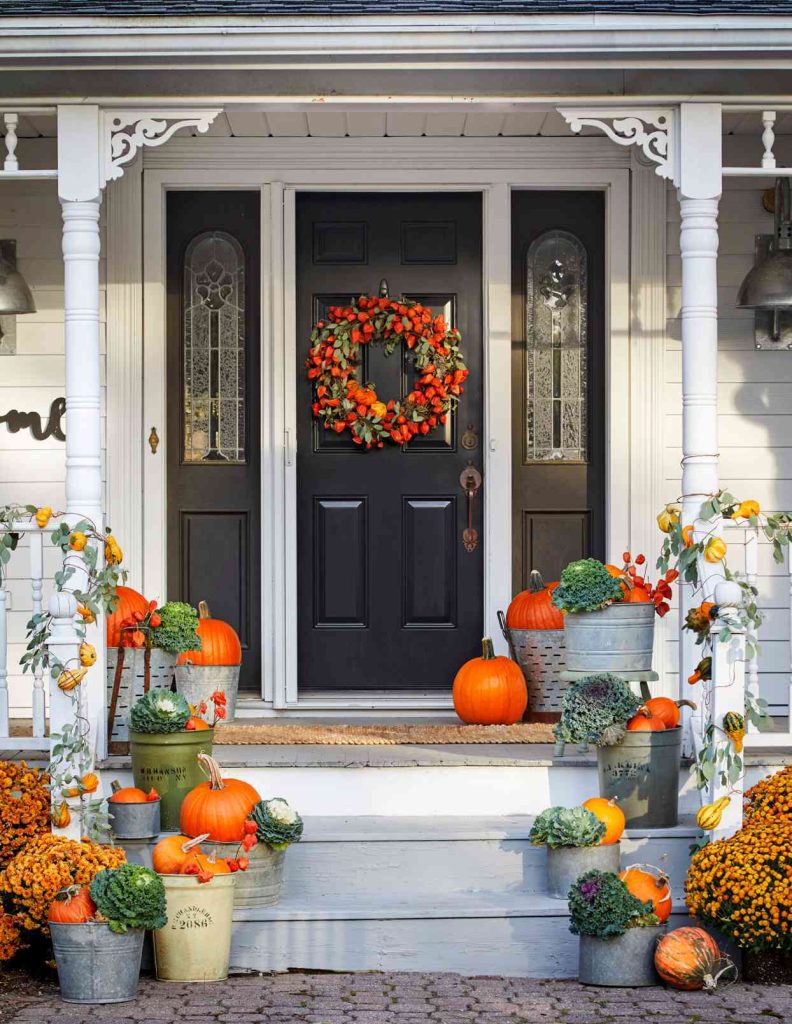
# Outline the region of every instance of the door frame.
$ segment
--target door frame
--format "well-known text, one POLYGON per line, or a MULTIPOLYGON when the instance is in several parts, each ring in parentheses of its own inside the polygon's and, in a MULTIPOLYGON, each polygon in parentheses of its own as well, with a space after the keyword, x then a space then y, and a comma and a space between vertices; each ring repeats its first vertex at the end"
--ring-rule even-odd
MULTIPOLYGON (((361 157, 342 145, 350 140, 188 139, 144 154, 142 258, 143 292, 143 434, 147 437, 151 425, 165 424, 165 202, 167 191, 178 189, 260 189, 262 197, 261 359, 262 431, 262 699, 244 702, 251 713, 284 710, 444 710, 451 706, 450 696, 416 693, 364 696, 343 694, 301 699, 297 683, 296 615, 295 440, 296 411, 295 236, 295 199, 297 191, 477 191, 483 196, 484 418, 482 448, 489 495, 511 495, 511 405, 498 400, 511 375, 511 236, 510 191, 517 189, 601 190, 606 195, 606 535, 609 557, 630 535, 630 408, 625 400, 610 400, 630 393, 630 157, 590 139, 560 140, 504 140, 504 154, 466 146, 472 139, 432 139, 432 159, 416 183, 412 150, 428 140, 401 140, 403 163, 377 160, 377 140, 370 140, 370 165, 361 171, 361 157), (206 161, 207 152, 217 153, 217 159, 206 161), (455 168, 449 183, 447 167, 455 168)), ((158 455, 151 455, 143 437, 143 499, 137 513, 142 525, 141 581, 146 594, 164 594, 166 481, 164 452, 168 437, 162 436, 158 455)), ((511 598, 511 502, 485 501, 483 541, 485 548, 484 633, 500 641, 496 614, 511 598)), ((108 418, 115 418, 114 403, 108 402, 108 418)))

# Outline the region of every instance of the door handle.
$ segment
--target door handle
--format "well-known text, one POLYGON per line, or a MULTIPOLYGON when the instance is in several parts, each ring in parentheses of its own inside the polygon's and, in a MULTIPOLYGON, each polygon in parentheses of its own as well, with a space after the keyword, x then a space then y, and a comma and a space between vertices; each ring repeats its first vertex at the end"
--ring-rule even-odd
POLYGON ((481 474, 473 465, 471 461, 462 471, 459 480, 467 500, 467 526, 463 531, 462 536, 463 546, 468 553, 475 550, 478 544, 478 532, 473 525, 473 510, 476 496, 482 485, 483 481, 481 474))

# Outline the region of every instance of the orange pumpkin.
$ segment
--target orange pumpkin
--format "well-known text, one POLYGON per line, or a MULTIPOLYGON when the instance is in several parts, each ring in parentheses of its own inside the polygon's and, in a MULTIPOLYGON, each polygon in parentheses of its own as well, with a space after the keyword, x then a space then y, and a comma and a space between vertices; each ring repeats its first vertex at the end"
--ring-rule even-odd
POLYGON ((124 586, 118 586, 116 590, 119 600, 114 611, 106 617, 106 635, 107 647, 119 648, 121 641, 121 623, 138 612, 145 616, 149 610, 149 603, 144 596, 132 588, 124 586))
POLYGON ((689 991, 704 989, 711 990, 716 987, 720 975, 733 969, 732 962, 722 955, 716 942, 706 931, 697 927, 683 927, 670 932, 660 939, 655 952, 655 968, 662 979, 674 988, 689 991))
POLYGON ((210 727, 208 723, 203 719, 197 716, 191 716, 188 720, 185 726, 186 730, 190 731, 203 730, 208 730, 210 727))
POLYGON ((154 847, 152 851, 152 865, 154 870, 161 874, 179 874, 192 855, 200 852, 200 843, 208 838, 205 834, 192 839, 184 835, 172 835, 161 839, 154 847))
POLYGON ((688 706, 695 710, 696 705, 691 701, 685 700, 675 701, 671 698, 664 696, 648 699, 645 705, 652 717, 660 719, 667 729, 674 728, 679 725, 681 716, 680 709, 684 706, 688 706))
POLYGON ((189 792, 182 803, 180 818, 181 832, 193 837, 203 835, 216 842, 238 842, 243 838, 244 824, 254 806, 261 798, 258 792, 249 783, 236 779, 222 779, 218 763, 208 755, 199 752, 198 761, 209 776, 208 781, 201 783, 189 792))
POLYGON ((210 855, 196 852, 189 857, 182 870, 182 873, 195 873, 194 868, 197 868, 199 873, 206 873, 211 875, 231 873, 231 869, 228 864, 224 859, 215 857, 214 853, 210 855), (189 872, 184 872, 187 867, 191 868, 189 872))
POLYGON ((640 583, 632 581, 626 573, 624 569, 611 564, 606 564, 605 567, 611 576, 620 579, 625 603, 641 603, 650 601, 652 599, 648 589, 640 583))
POLYGON ((552 592, 558 584, 557 580, 546 585, 537 569, 532 570, 527 589, 516 595, 507 609, 506 620, 507 627, 511 629, 537 630, 544 629, 564 629, 563 613, 552 602, 552 592))
POLYGON ((637 864, 631 865, 621 872, 619 876, 633 896, 643 902, 651 901, 654 914, 663 922, 667 921, 671 913, 672 902, 669 878, 658 869, 650 865, 637 864))
POLYGON ((453 685, 453 701, 456 712, 464 723, 485 725, 498 724, 509 725, 518 722, 524 714, 528 700, 527 687, 521 670, 517 664, 507 657, 495 656, 491 639, 485 637, 482 641, 482 656, 466 662, 457 672, 453 685))
POLYGON ((97 908, 90 895, 89 885, 79 886, 73 885, 61 891, 51 903, 48 912, 47 921, 52 922, 72 924, 76 923, 84 923, 94 920, 97 908))
POLYGON ((224 666, 241 664, 242 653, 240 641, 234 629, 227 623, 221 620, 211 618, 209 607, 205 601, 200 601, 199 606, 199 619, 197 631, 201 639, 201 649, 197 651, 188 651, 179 655, 177 664, 181 665, 189 662, 196 665, 224 666))
POLYGON ((115 788, 109 798, 109 802, 118 803, 142 803, 148 801, 148 797, 144 790, 135 787, 115 788))
POLYGON ((626 727, 628 731, 664 731, 666 727, 664 721, 659 717, 652 714, 645 705, 627 722, 626 727))
POLYGON ((621 809, 616 802, 615 798, 609 800, 603 797, 593 797, 584 802, 582 806, 595 815, 606 827, 606 831, 599 845, 611 845, 617 843, 624 831, 626 824, 625 816, 621 809))

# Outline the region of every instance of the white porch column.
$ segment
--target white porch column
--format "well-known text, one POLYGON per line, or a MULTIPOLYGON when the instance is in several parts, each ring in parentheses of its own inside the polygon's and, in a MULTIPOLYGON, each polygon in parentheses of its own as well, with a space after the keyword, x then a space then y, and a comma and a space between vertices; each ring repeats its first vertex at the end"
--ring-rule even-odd
MULTIPOLYGON (((58 106, 58 188, 63 217, 65 390, 66 398, 66 509, 72 518, 89 518, 102 533, 104 526, 101 450, 101 431, 99 225, 101 197, 100 162, 100 112, 98 106, 58 106)), ((99 659, 82 684, 83 706, 100 758, 105 752, 104 693, 105 663, 103 625, 99 622, 88 630, 87 640, 96 646, 99 659)), ((57 731, 65 723, 52 720, 51 731, 57 731)), ((53 700, 53 709, 62 706, 53 700)), ((79 587, 76 576, 73 584, 79 587)))
MULTIPOLYGON (((682 470, 683 524, 696 524, 701 504, 719 489, 718 461, 717 385, 718 327, 717 291, 718 207, 722 184, 721 131, 721 108, 719 104, 682 103, 678 115, 678 193, 681 213, 680 246, 682 269, 682 470)), ((693 634, 680 630, 680 696, 690 697, 687 680, 699 658, 701 649, 695 646, 693 634)), ((690 587, 680 586, 680 614, 682 623, 691 602, 690 587)), ((720 568, 703 562, 699 571, 709 573, 708 593, 720 575, 720 568)))

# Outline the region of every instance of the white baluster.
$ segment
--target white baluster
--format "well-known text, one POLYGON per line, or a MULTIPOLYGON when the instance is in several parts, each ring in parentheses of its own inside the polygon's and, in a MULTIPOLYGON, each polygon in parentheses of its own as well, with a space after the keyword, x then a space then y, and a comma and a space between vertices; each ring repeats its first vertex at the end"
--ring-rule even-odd
POLYGON ((762 168, 776 168, 776 160, 773 152, 773 148, 775 140, 774 126, 776 119, 776 111, 762 111, 762 118, 763 130, 761 139, 764 147, 762 162, 762 168))
MULTIPOLYGON (((32 611, 35 616, 41 614, 43 607, 43 535, 41 531, 30 534, 30 561, 32 600, 32 611)), ((45 709, 44 674, 42 666, 37 666, 34 671, 32 702, 32 736, 42 738, 45 734, 45 709)))
POLYGON ((0 737, 7 737, 9 733, 9 698, 7 676, 7 614, 6 601, 7 593, 0 583, 0 737))
POLYGON ((6 153, 4 164, 4 171, 15 171, 19 169, 18 160, 16 156, 16 149, 18 140, 17 135, 18 117, 18 113, 4 113, 4 120, 6 131, 5 139, 6 153))
MULTIPOLYGON (((753 587, 757 587, 758 574, 759 529, 754 527, 747 527, 745 533, 745 569, 746 581, 753 587)), ((759 699, 759 661, 756 649, 758 642, 758 632, 753 628, 746 634, 746 639, 753 644, 754 652, 748 662, 746 688, 754 700, 759 699)), ((755 733, 759 731, 756 725, 749 720, 747 724, 748 732, 755 733)))

